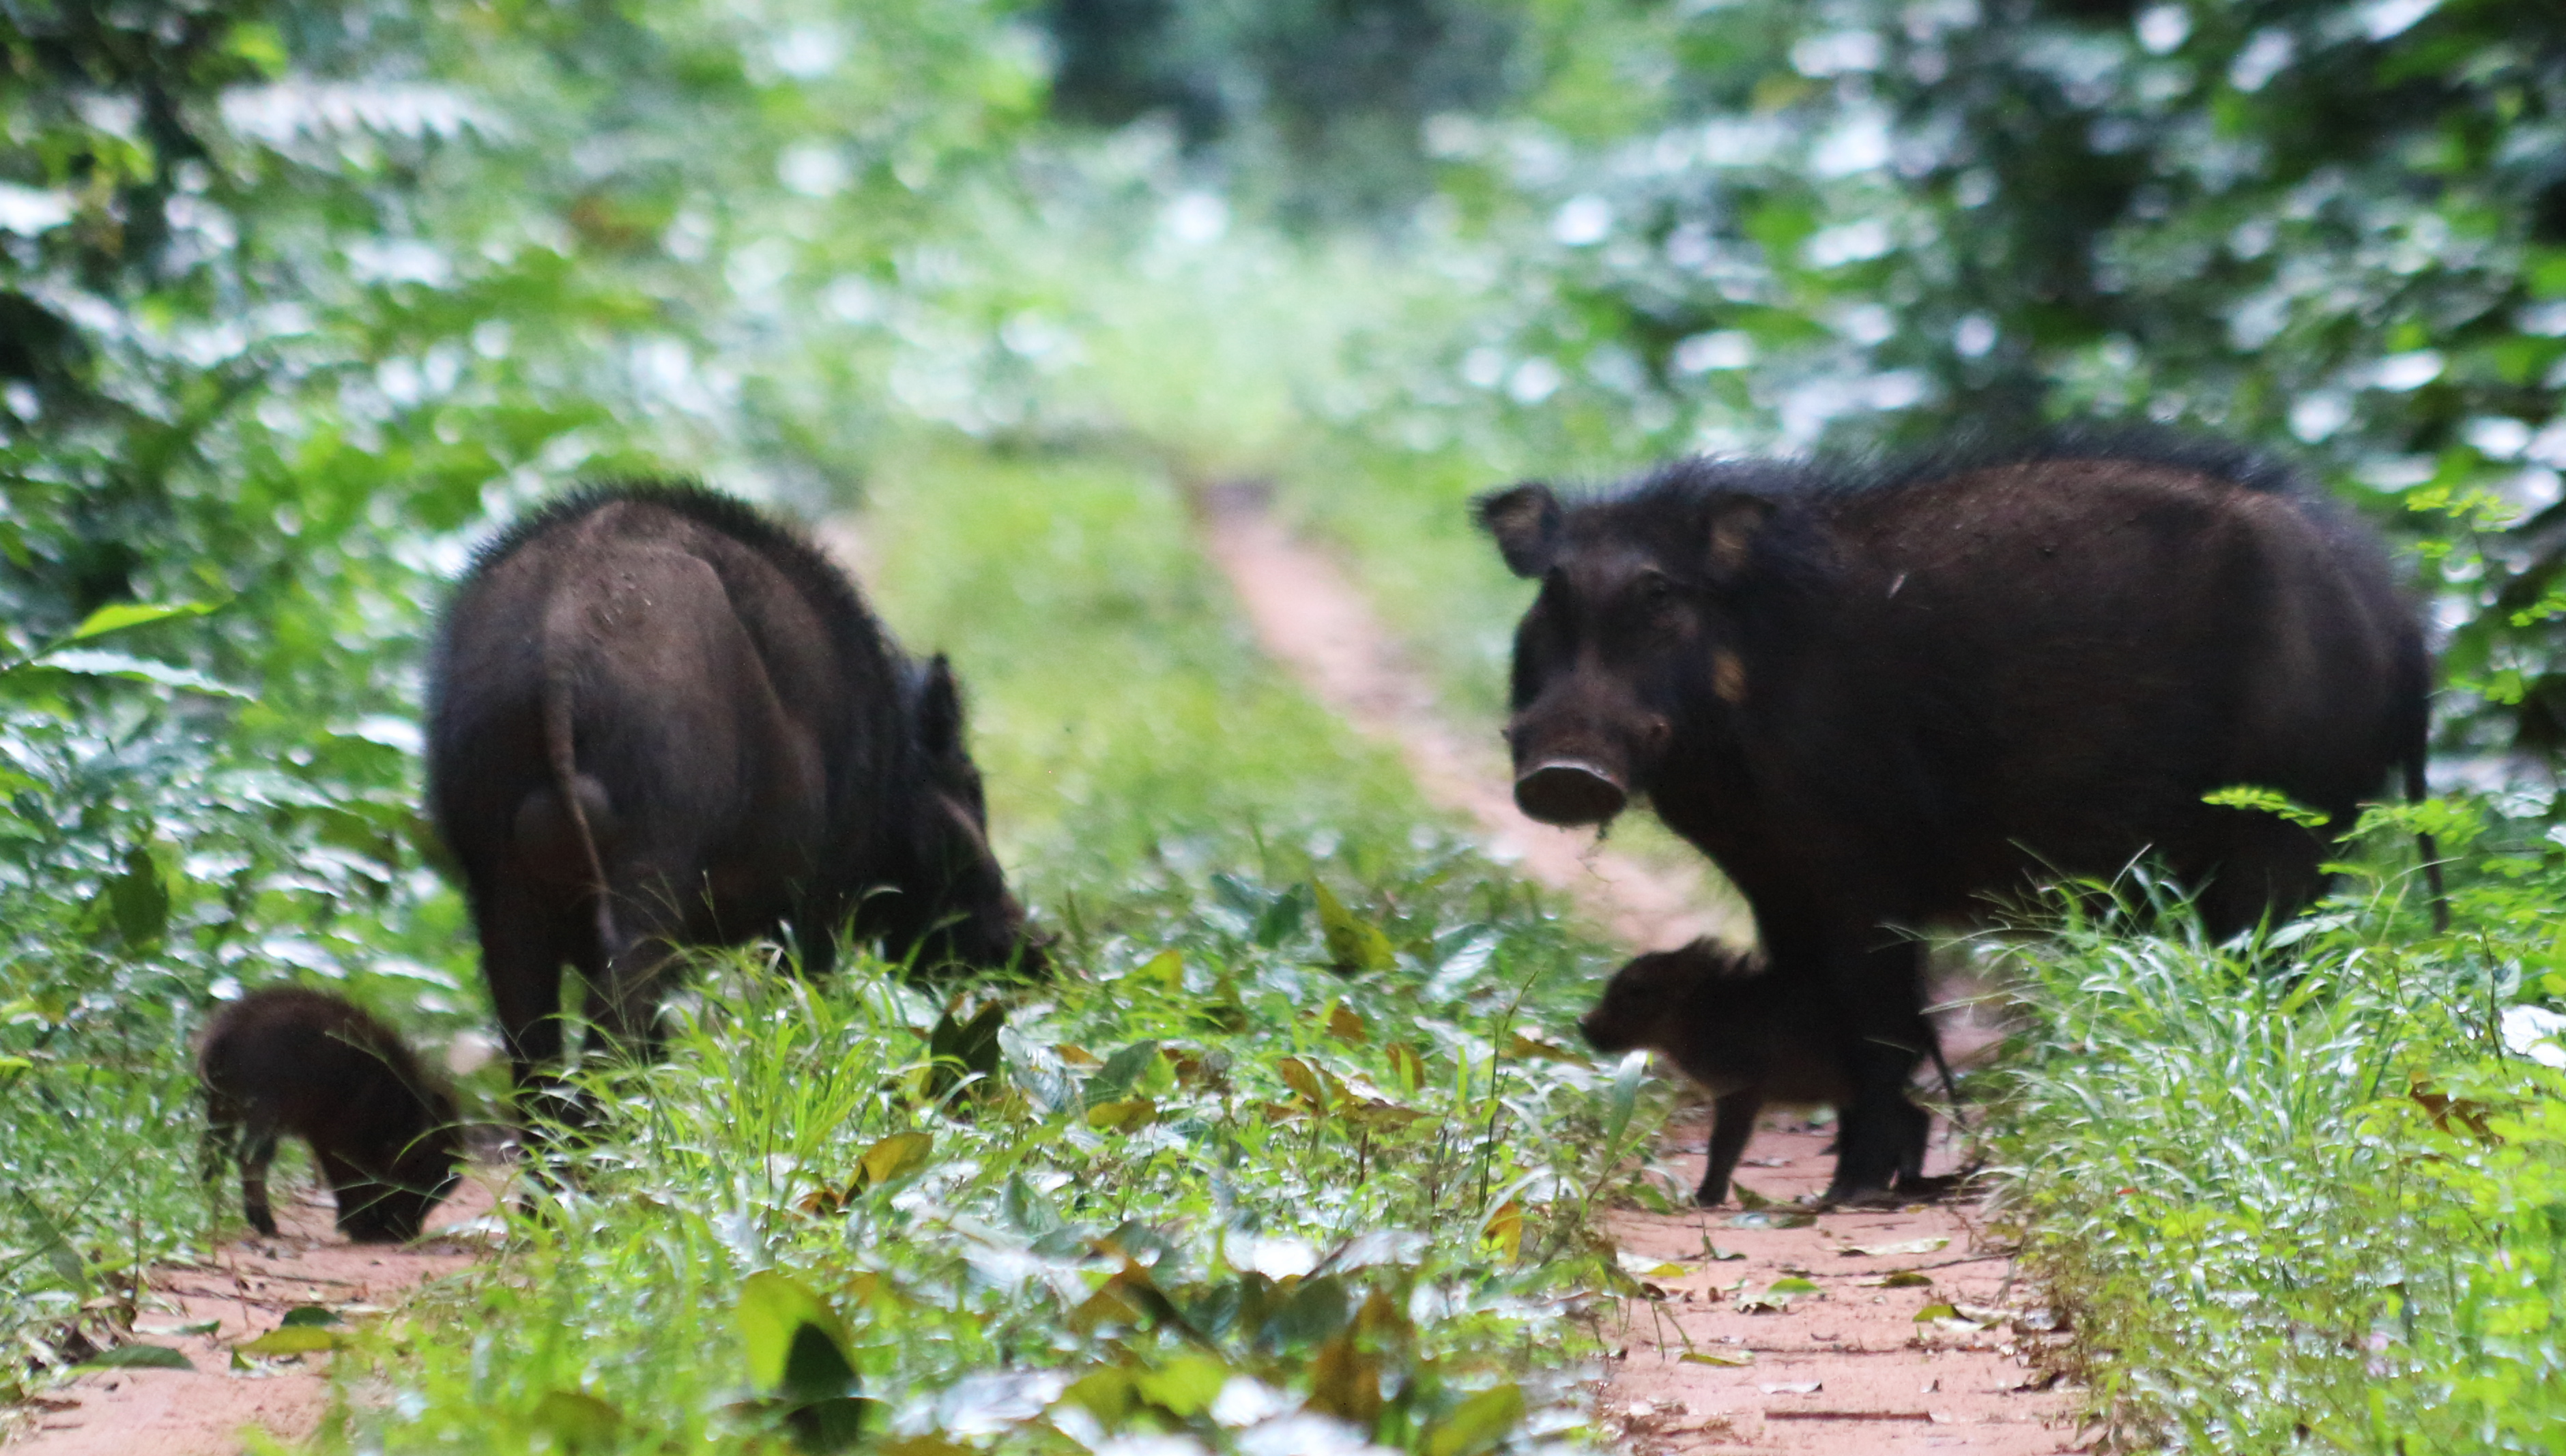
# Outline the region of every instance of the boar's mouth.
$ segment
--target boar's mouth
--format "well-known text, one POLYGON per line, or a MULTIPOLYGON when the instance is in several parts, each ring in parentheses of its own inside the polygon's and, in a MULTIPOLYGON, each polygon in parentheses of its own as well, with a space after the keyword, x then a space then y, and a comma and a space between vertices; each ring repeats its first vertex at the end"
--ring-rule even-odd
POLYGON ((1630 796, 1619 775, 1589 760, 1556 758, 1540 762, 1518 776, 1513 792, 1517 805, 1530 819, 1555 826, 1572 827, 1606 824, 1626 808, 1630 796))

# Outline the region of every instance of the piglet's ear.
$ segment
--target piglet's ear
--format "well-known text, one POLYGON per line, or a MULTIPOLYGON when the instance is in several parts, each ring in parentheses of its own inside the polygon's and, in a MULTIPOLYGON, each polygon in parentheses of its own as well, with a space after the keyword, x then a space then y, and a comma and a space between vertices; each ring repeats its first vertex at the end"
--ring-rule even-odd
POLYGON ((1716 498, 1710 506, 1706 525, 1705 564, 1709 581, 1724 586, 1743 576, 1752 558, 1755 542, 1775 509, 1774 502, 1753 496, 1733 495, 1716 498))
POLYGON ((1562 524, 1562 507, 1549 487, 1536 481, 1481 495, 1472 504, 1477 523, 1493 537, 1508 568, 1520 578, 1538 578, 1546 574, 1555 561, 1562 524))
POLYGON ((926 667, 917 702, 917 726, 921 747, 932 756, 961 751, 964 717, 959 691, 946 656, 938 652, 926 667))

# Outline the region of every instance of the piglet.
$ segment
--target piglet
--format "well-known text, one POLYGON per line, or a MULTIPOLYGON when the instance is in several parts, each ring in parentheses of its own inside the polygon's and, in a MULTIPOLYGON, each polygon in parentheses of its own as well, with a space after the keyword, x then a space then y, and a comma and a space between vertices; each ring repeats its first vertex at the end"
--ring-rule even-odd
POLYGON ((245 1218, 264 1236, 278 1232, 268 1198, 267 1175, 281 1133, 306 1139, 335 1195, 338 1229, 357 1242, 405 1242, 419 1237, 426 1215, 457 1182, 461 1143, 454 1100, 391 1030, 342 998, 310 989, 287 987, 257 991, 222 1009, 202 1032, 196 1059, 208 1115, 203 1172, 209 1183, 229 1158, 240 1165, 245 1218))
MULTIPOLYGON (((1731 1174, 1765 1102, 1830 1105, 1847 1116, 1854 1092, 1842 1030, 1846 1020, 1814 978, 1776 975, 1761 958, 1704 939, 1675 950, 1639 955, 1614 974, 1595 1008, 1579 1024, 1590 1046, 1609 1055, 1644 1048, 1663 1056, 1714 1097, 1707 1165, 1695 1201, 1709 1207, 1726 1200, 1731 1174)), ((1901 1154, 1898 1170, 1902 1184, 1915 1183, 1920 1173, 1930 1119, 1903 1096, 1896 1105, 1904 1124, 1893 1129, 1901 1154)))

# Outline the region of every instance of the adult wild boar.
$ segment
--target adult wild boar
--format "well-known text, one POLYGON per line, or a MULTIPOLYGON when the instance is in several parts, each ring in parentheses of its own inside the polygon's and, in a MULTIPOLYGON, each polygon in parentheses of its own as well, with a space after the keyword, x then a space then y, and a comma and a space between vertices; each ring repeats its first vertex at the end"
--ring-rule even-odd
POLYGON ((1043 970, 988 842, 981 780, 965 749, 962 703, 944 658, 913 664, 891 641, 847 578, 805 537, 737 500, 688 484, 638 482, 586 488, 540 510, 484 548, 447 608, 430 669, 428 770, 433 821, 464 871, 488 984, 522 1098, 563 1055, 560 970, 566 962, 586 981, 589 1020, 622 1045, 649 1053, 671 947, 734 942, 790 924, 807 971, 825 973, 842 926, 919 963, 1043 970))
POLYGON ((2276 788, 2343 826, 2395 765, 2421 794, 2429 665, 2416 619, 2370 535, 2269 465, 2224 448, 2069 438, 2014 456, 1959 457, 1868 473, 1775 463, 1673 462, 1596 497, 1564 502, 1543 484, 1523 484, 1479 499, 1476 513, 1515 573, 1542 585, 1516 635, 1508 731, 1523 812, 1554 825, 1604 825, 1636 796, 1718 864, 1748 899, 1776 974, 1820 978, 1841 1009, 1837 1040, 1853 1087, 1831 1198, 1874 1199, 1893 1184, 1913 1119, 1901 1089, 1929 1028, 1921 1016, 1921 949, 1901 928, 1948 920, 2046 870, 2109 876, 2150 850, 2191 887, 2208 930, 2219 937, 2300 908, 2321 889, 2327 838, 2271 815, 2203 805, 2207 791, 2238 784, 2276 788))
POLYGON ((350 1002, 314 989, 282 987, 251 993, 217 1013, 198 1040, 197 1063, 208 1117, 202 1171, 210 1183, 227 1159, 238 1162, 245 1218, 263 1235, 276 1235, 266 1179, 281 1134, 305 1138, 334 1194, 339 1230, 357 1242, 404 1242, 419 1237, 426 1216, 458 1180, 461 1141, 453 1096, 431 1078, 396 1034, 350 1002))

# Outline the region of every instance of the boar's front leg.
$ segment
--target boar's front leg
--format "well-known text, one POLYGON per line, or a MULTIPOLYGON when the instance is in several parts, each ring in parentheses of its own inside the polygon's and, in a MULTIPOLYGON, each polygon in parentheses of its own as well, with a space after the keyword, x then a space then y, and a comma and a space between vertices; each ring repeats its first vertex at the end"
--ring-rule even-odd
POLYGON ((1732 1173, 1750 1137, 1764 1099, 1760 1089, 1748 1088, 1716 1097, 1713 1104, 1713 1120, 1704 1175, 1694 1198, 1698 1206, 1715 1207, 1727 1198, 1732 1173))
POLYGON ((279 1231, 271 1209, 268 1182, 269 1170, 277 1149, 279 1132, 273 1124, 252 1119, 241 1130, 234 1145, 240 1169, 244 1217, 261 1236, 276 1237, 279 1231))

